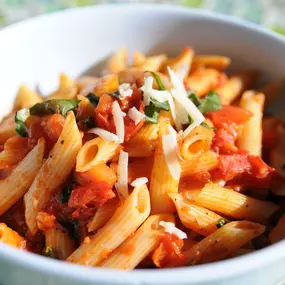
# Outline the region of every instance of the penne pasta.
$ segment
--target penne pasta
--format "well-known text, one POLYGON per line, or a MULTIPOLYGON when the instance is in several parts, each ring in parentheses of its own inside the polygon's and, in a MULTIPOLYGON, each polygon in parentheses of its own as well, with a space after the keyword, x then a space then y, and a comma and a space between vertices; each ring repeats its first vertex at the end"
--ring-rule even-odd
POLYGON ((191 249, 184 253, 185 259, 186 264, 193 265, 205 263, 212 262, 223 259, 227 257, 245 244, 249 241, 258 236, 262 234, 265 230, 265 226, 247 221, 235 221, 227 224, 223 226, 219 229, 192 247, 191 249))
POLYGON ((100 164, 105 163, 111 160, 118 152, 119 148, 117 144, 113 142, 109 142, 99 137, 96 138, 85 143, 78 153, 76 161, 76 171, 79 172, 84 172, 89 170, 93 167, 100 164))
POLYGON ((238 144, 239 148, 246 150, 251 154, 261 156, 262 152, 262 123, 263 109, 265 98, 264 94, 260 93, 255 95, 253 91, 248 91, 243 94, 240 102, 240 106, 244 109, 252 112, 253 116, 245 123, 241 132, 238 139, 238 144))
POLYGON ((17 135, 16 132, 16 126, 14 118, 15 114, 13 113, 4 119, 0 125, 0 144, 5 144, 8 139, 13 137, 17 135))
MULTIPOLYGON (((182 51, 180 55, 175 58, 171 59, 167 64, 167 66, 168 66, 179 75, 181 79, 186 79, 191 69, 192 62, 194 55, 194 50, 190 47, 185 47, 182 51)), ((167 73, 167 69, 166 68, 165 73, 167 73)))
POLYGON ((181 195, 177 193, 171 193, 169 195, 176 207, 180 220, 184 226, 204 236, 207 236, 217 230, 217 224, 223 217, 205 208, 196 205, 188 201, 181 195))
POLYGON ((193 60, 193 67, 195 70, 201 68, 201 67, 212 68, 222 71, 226 69, 231 63, 231 59, 228 57, 216 55, 196 55, 193 60))
POLYGON ((27 243, 26 245, 26 240, 22 237, 15 231, 10 228, 4 223, 0 223, 0 241, 4 243, 17 248, 21 250, 26 249, 27 243))
POLYGON ((116 198, 115 198, 108 200, 106 203, 97 210, 92 220, 89 222, 88 227, 88 232, 92 232, 96 231, 105 225, 110 219, 114 214, 116 210, 119 206, 120 205, 120 201, 116 198))
POLYGON ((119 247, 106 258, 99 266, 109 268, 116 269, 129 270, 133 269, 157 247, 161 239, 161 234, 165 232, 165 229, 158 224, 162 221, 170 222, 174 223, 174 217, 169 214, 161 214, 159 215, 153 215, 149 217, 135 233, 134 235, 129 238, 119 247))
POLYGON ((91 238, 90 242, 81 244, 78 249, 75 250, 67 260, 70 262, 92 266, 97 265, 105 259, 113 251, 121 244, 132 234, 136 231, 136 230, 146 219, 149 215, 150 211, 150 204, 149 193, 146 185, 139 188, 135 188, 131 194, 116 211, 110 220, 91 238))
POLYGON ((209 68, 207 69, 198 70, 194 72, 187 78, 185 83, 188 89, 194 92, 198 97, 202 97, 204 96, 210 91, 216 88, 216 87, 219 83, 221 75, 219 71, 212 69, 209 68))
POLYGON ((5 169, 17 164, 18 163, 25 157, 29 150, 28 147, 28 139, 19 136, 15 136, 7 140, 4 146, 4 150, 0 153, 0 169, 5 169))
POLYGON ((59 85, 58 89, 51 93, 47 98, 48 100, 55 99, 74 99, 78 93, 78 89, 76 81, 69 78, 66 74, 62 73, 61 72, 59 79, 59 85))
POLYGON ((128 56, 127 51, 125 48, 121 48, 112 54, 110 58, 108 59, 106 67, 106 71, 108 74, 117 73, 124 70, 127 66, 127 62, 128 56))
POLYGON ((281 93, 283 88, 284 88, 284 79, 279 80, 281 79, 271 82, 265 86, 261 89, 260 88, 260 93, 264 94, 265 96, 265 106, 268 106, 276 100, 281 93))
POLYGON ((241 72, 236 74, 229 78, 230 79, 226 82, 220 87, 216 89, 216 91, 219 95, 222 103, 223 104, 227 105, 232 103, 233 102, 241 96, 242 92, 243 92, 248 89, 251 88, 257 78, 258 74, 256 71, 250 70, 246 70, 248 71, 241 72))
POLYGON ((163 213, 170 213, 176 210, 173 203, 167 194, 178 191, 179 180, 175 180, 171 174, 168 168, 164 155, 162 143, 162 136, 168 133, 170 124, 169 121, 163 121, 159 127, 159 136, 157 145, 155 150, 154 157, 153 165, 150 182, 151 210, 152 214, 163 213))
POLYGON ((195 198, 195 203, 206 208, 237 219, 244 219, 256 222, 265 223, 272 214, 278 210, 279 206, 271 202, 258 200, 253 198, 237 192, 233 190, 221 187, 217 184, 212 183, 208 183, 195 198))
POLYGON ((181 148, 181 153, 182 157, 186 160, 190 160, 210 150, 210 148, 214 134, 214 130, 213 130, 211 122, 207 120, 206 124, 210 126, 210 128, 205 127, 201 125, 197 127, 183 140, 181 148))
POLYGON ((165 63, 167 59, 167 56, 164 54, 160 54, 162 55, 151 56, 147 57, 143 64, 141 64, 138 68, 144 71, 153 71, 155 72, 160 71, 160 70, 163 66, 165 63))
POLYGON ((146 60, 146 56, 144 54, 139 51, 135 50, 133 54, 133 59, 132 66, 136 66, 134 67, 142 65, 146 60))
POLYGON ((144 126, 143 126, 139 132, 128 142, 124 144, 124 150, 128 152, 130 157, 147 157, 151 156, 154 152, 157 137, 158 137, 159 124, 148 124, 144 126), (139 148, 136 146, 140 146, 139 148))
MULTIPOLYGON (((60 73, 58 88, 44 99, 39 89, 35 92, 24 85, 20 86, 13 108, 0 125, 0 240, 19 248, 50 257, 82 265, 128 270, 150 267, 163 268, 205 263, 238 256, 269 244, 267 233, 272 244, 285 238, 284 214, 276 224, 276 217, 282 213, 282 201, 277 199, 285 196, 285 123, 277 116, 263 114, 263 106, 272 102, 283 87, 280 79, 257 91, 251 91, 258 74, 255 70, 245 70, 228 77, 225 71, 232 61, 229 57, 217 55, 196 55, 193 47, 187 46, 177 56, 171 57, 161 54, 149 56, 137 51, 132 54, 131 63, 128 59, 128 51, 125 47, 115 51, 106 61, 101 77, 85 76, 74 79, 60 73)), ((102 68, 103 61, 96 67, 102 68)))
POLYGON ((77 155, 82 145, 81 136, 77 126, 73 112, 69 112, 61 134, 57 142, 50 153, 48 158, 44 163, 29 190, 24 197, 25 205, 25 217, 27 225, 32 234, 35 235, 38 230, 36 220, 37 215, 43 208, 49 199, 50 195, 63 183, 72 170, 75 164, 77 155))
POLYGON ((214 169, 218 166, 218 155, 212 151, 208 151, 190 160, 181 160, 180 163, 182 169, 181 176, 182 177, 190 176, 200 172, 203 171, 210 171, 214 169))
POLYGON ((12 206, 21 198, 22 198, 32 184, 42 164, 44 154, 45 144, 44 139, 40 139, 37 145, 30 152, 20 163, 12 172, 6 179, 0 181, 0 216, 8 210, 12 206))
POLYGON ((285 237, 285 214, 283 214, 278 221, 277 225, 270 231, 269 235, 269 239, 272 244, 280 241, 284 239, 285 237))
POLYGON ((38 228, 44 232, 45 238, 45 248, 51 248, 52 252, 55 257, 61 260, 65 260, 75 249, 75 243, 69 236, 65 229, 60 225, 56 221, 54 216, 45 212, 39 212, 37 218, 38 228))
POLYGON ((42 98, 35 92, 30 89, 25 85, 21 85, 19 88, 18 92, 15 99, 13 108, 14 110, 18 110, 24 108, 29 108, 38 103, 42 101, 42 98))

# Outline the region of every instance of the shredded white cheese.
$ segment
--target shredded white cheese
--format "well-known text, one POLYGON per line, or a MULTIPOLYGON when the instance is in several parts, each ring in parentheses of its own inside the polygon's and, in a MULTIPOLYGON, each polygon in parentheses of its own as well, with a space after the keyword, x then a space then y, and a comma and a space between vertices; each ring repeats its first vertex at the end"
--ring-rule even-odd
POLYGON ((146 106, 148 106, 150 103, 151 94, 153 89, 152 90, 153 82, 153 77, 147 77, 145 78, 144 79, 144 84, 140 89, 144 92, 143 95, 143 101, 146 106))
POLYGON ((170 109, 170 113, 171 111, 172 118, 174 121, 175 123, 176 119, 176 115, 175 104, 172 96, 171 93, 169 93, 168 98, 168 102, 170 109))
POLYGON ((118 86, 120 87, 118 88, 119 92, 120 96, 119 94, 120 99, 123 99, 132 95, 133 93, 133 89, 132 91, 131 87, 129 83, 124 83, 118 86))
POLYGON ((177 140, 171 134, 167 134, 162 136, 162 146, 165 159, 169 170, 172 176, 175 180, 180 180, 181 168, 177 155, 177 140))
POLYGON ((150 103, 150 99, 152 98, 156 100, 161 103, 168 101, 170 93, 169 91, 165 90, 159 90, 153 89, 153 77, 149 76, 144 79, 144 85, 139 89, 142 90, 144 92, 143 96, 145 105, 149 105, 150 103))
POLYGON ((142 113, 138 111, 136 107, 133 107, 129 109, 128 114, 129 118, 135 122, 135 125, 137 125, 141 120, 145 118, 145 115, 142 113))
POLYGON ((113 141, 117 143, 119 142, 119 137, 116 135, 101 128, 93 128, 88 131, 88 133, 92 133, 97 135, 103 139, 110 142, 113 141))
POLYGON ((173 234, 179 238, 180 239, 185 239, 187 238, 187 234, 182 231, 176 227, 174 223, 170 222, 160 221, 159 224, 161 226, 165 229, 165 232, 172 234, 173 234))
POLYGON ((188 65, 184 62, 182 62, 179 69, 177 70, 176 74, 181 81, 183 81, 186 76, 187 76, 188 70, 188 65))
POLYGON ((169 134, 171 134, 176 143, 175 143, 174 147, 177 155, 180 159, 181 156, 180 149, 177 141, 178 137, 178 135, 175 129, 170 125, 169 128, 169 134))
POLYGON ((119 139, 119 143, 123 143, 124 141, 125 132, 124 123, 123 113, 122 112, 118 102, 116 101, 114 101, 112 107, 112 113, 114 117, 114 121, 116 130, 116 133, 119 139))
POLYGON ((121 150, 120 151, 118 163, 118 176, 117 187, 116 187, 119 193, 123 198, 127 198, 128 196, 128 153, 121 150))
POLYGON ((187 93, 184 86, 183 81, 180 80, 173 70, 169 67, 168 66, 168 70, 173 87, 171 91, 172 95, 177 102, 181 104, 181 105, 194 121, 184 132, 184 137, 186 137, 195 127, 200 125, 205 119, 203 115, 195 105, 192 101, 187 98, 187 93))
POLYGON ((148 182, 148 179, 145 177, 141 177, 136 179, 131 183, 131 186, 136 187, 140 187, 148 182))

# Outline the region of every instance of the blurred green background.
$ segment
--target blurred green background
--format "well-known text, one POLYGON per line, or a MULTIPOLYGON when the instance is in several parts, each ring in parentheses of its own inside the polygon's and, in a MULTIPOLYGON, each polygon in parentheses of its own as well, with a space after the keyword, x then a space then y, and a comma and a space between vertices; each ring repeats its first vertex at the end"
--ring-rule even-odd
POLYGON ((209 10, 225 14, 232 15, 257 23, 281 33, 285 34, 285 0, 171 0, 155 0, 151 1, 143 0, 131 0, 127 1, 115 0, 0 0, 0 27, 2 27, 21 20, 41 14, 73 7, 78 7, 106 3, 111 3, 115 4, 122 3, 150 3, 173 4, 209 10))

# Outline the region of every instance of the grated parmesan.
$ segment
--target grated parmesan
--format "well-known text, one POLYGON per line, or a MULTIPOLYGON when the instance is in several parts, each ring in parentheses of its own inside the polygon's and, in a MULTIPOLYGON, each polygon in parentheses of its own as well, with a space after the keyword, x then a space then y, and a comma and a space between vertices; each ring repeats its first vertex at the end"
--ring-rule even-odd
POLYGON ((187 234, 182 231, 176 227, 174 223, 170 222, 160 221, 159 224, 161 226, 165 229, 165 232, 172 234, 173 234, 179 238, 180 239, 185 239, 187 238, 187 234))
POLYGON ((145 177, 141 177, 136 179, 131 183, 131 186, 136 187, 140 187, 148 182, 148 179, 145 177))
POLYGON ((165 159, 169 170, 172 176, 175 180, 179 180, 181 172, 181 168, 177 155, 177 147, 178 149, 176 137, 175 139, 172 134, 162 135, 162 146, 165 159))
POLYGON ((135 122, 135 125, 137 125, 141 120, 145 118, 145 115, 142 113, 138 111, 136 107, 133 107, 129 109, 128 114, 128 115, 130 118, 131 119, 135 122))
POLYGON ((119 103, 116 101, 114 101, 112 107, 112 113, 114 117, 114 121, 116 130, 116 133, 119 139, 119 143, 123 143, 124 141, 125 131, 123 114, 120 107, 119 103))
POLYGON ((133 93, 133 91, 129 83, 124 83, 120 85, 119 86, 119 98, 122 99, 123 99, 132 95, 133 93))
MULTIPOLYGON (((187 98, 187 93, 184 86, 183 81, 180 80, 173 70, 169 67, 168 66, 168 70, 173 87, 171 91, 172 95, 177 102, 181 105, 190 116, 193 121, 193 123, 183 132, 185 138, 193 129, 201 124, 205 119, 203 115, 195 105, 192 101, 187 98)), ((176 114, 177 116, 177 111, 176 114)))
POLYGON ((129 197, 128 196, 128 153, 121 150, 120 151, 118 163, 118 180, 116 186, 116 188, 119 194, 125 198, 129 197))
POLYGON ((93 128, 88 131, 88 133, 92 133, 97 135, 103 139, 109 142, 113 141, 117 143, 119 142, 119 140, 118 136, 112 133, 100 128, 93 128))

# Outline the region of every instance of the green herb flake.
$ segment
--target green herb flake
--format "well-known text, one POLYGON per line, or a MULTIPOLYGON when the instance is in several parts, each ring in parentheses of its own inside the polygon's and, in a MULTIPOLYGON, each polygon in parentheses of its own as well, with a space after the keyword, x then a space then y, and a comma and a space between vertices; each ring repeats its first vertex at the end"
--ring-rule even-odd
POLYGON ((212 91, 210 91, 205 97, 202 101, 202 102, 198 107, 201 113, 205 114, 205 113, 217 111, 221 109, 221 107, 222 107, 220 98, 216 92, 212 91))
POLYGON ((227 223, 225 219, 222 218, 220 219, 216 222, 216 226, 217 228, 221 228, 223 226, 227 223))
POLYGON ((201 99, 197 96, 196 95, 193 91, 190 91, 188 95, 188 98, 194 103, 196 107, 199 107, 202 103, 201 99))
POLYGON ((56 258, 54 251, 51 246, 48 246, 44 249, 43 254, 44 256, 52 258, 56 258))
POLYGON ((61 203, 68 203, 71 193, 74 187, 73 183, 69 183, 71 184, 66 185, 62 190, 60 199, 61 203))
POLYGON ((98 96, 93 93, 89 93, 86 97, 87 97, 94 107, 97 107, 98 104, 100 99, 98 96))
POLYGON ((158 119, 160 110, 159 108, 155 107, 155 105, 151 103, 150 105, 145 108, 145 112, 146 118, 145 122, 148 123, 156 123, 154 124, 158 123, 158 119))
POLYGON ((151 73, 152 75, 155 79, 157 83, 159 90, 166 90, 166 89, 159 75, 156 73, 152 71, 145 71, 151 73))
POLYGON ((167 101, 163 102, 160 102, 155 99, 151 98, 150 101, 151 102, 150 105, 153 104, 155 108, 156 107, 157 109, 161 109, 167 111, 169 111, 170 110, 169 105, 167 101))
POLYGON ((120 99, 120 95, 119 91, 114 91, 116 92, 108 93, 108 95, 109 95, 116 98, 116 99, 120 99))
POLYGON ((48 100, 41 103, 38 103, 34 105, 34 106, 30 108, 30 113, 31 115, 40 116, 48 115, 58 113, 66 117, 67 113, 72 110, 73 110, 77 107, 80 102, 80 100, 72 99, 73 100, 61 99, 56 99, 52 100, 48 100))
POLYGON ((26 128, 25 122, 27 118, 28 118, 30 114, 29 109, 28 109, 25 108, 20 110, 15 113, 15 117, 14 117, 16 125, 16 131, 19 135, 23 137, 27 137, 28 135, 27 126, 26 128))
POLYGON ((83 120, 82 121, 83 129, 86 130, 96 127, 96 124, 93 117, 91 116, 88 117, 83 120))

